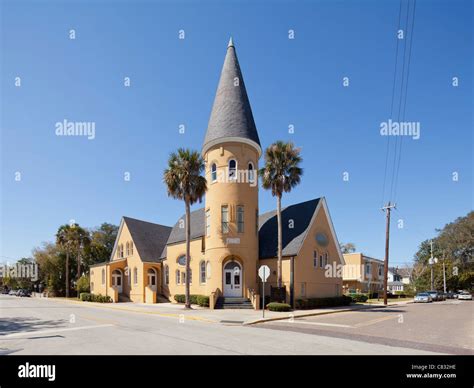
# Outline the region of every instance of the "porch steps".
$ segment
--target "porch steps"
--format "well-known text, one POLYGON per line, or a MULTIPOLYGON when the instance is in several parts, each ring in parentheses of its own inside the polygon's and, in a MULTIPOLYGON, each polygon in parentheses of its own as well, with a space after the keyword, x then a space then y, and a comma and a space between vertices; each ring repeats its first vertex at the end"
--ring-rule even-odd
POLYGON ((253 306, 250 300, 251 299, 246 298, 224 297, 219 297, 216 304, 215 308, 218 309, 253 309, 253 306))
POLYGON ((131 302, 130 298, 124 294, 119 294, 118 297, 118 301, 121 302, 131 302))

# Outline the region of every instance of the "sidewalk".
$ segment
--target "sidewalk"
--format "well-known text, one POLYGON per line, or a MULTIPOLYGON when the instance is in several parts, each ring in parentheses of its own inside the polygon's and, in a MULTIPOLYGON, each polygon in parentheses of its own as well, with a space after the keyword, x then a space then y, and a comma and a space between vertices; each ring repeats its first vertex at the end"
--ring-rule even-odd
MULTIPOLYGON (((384 304, 354 304, 350 306, 345 306, 330 308, 324 308, 308 310, 297 310, 289 312, 277 312, 265 311, 265 319, 262 315, 262 310, 230 309, 226 309, 212 310, 193 305, 191 309, 184 309, 183 304, 167 303, 147 304, 130 302, 114 303, 105 303, 83 302, 74 299, 56 298, 43 298, 41 299, 60 302, 77 304, 86 307, 90 307, 137 313, 157 315, 163 317, 186 320, 192 320, 210 323, 237 325, 251 325, 270 321, 290 319, 311 316, 331 314, 366 309, 384 308, 384 304)), ((413 302, 409 301, 388 303, 388 306, 404 305, 413 302)))

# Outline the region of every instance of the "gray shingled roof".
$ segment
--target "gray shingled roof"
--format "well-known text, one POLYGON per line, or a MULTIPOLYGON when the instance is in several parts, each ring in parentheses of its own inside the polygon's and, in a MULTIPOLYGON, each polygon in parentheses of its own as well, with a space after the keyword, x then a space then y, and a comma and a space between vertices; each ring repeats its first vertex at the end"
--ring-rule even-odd
MULTIPOLYGON (((283 225, 287 225, 291 218, 294 222, 294 229, 283 228, 283 256, 292 256, 297 254, 304 240, 305 235, 320 199, 319 198, 286 207, 282 209, 282 219, 283 225)), ((272 258, 277 256, 277 219, 276 210, 259 215, 259 258, 272 258)), ((203 208, 191 212, 191 239, 199 238, 205 235, 205 209, 203 208)), ((167 244, 181 243, 185 241, 185 228, 180 228, 180 219, 185 220, 185 215, 183 215, 174 226, 169 236, 167 244)), ((166 258, 167 252, 166 245, 161 254, 161 259, 166 258)))
MULTIPOLYGON (((319 198, 289 206, 282 209, 282 218, 283 232, 282 234, 283 256, 293 256, 297 254, 304 241, 307 229, 310 227, 310 223, 320 199, 319 198), (293 222, 294 229, 286 227, 291 219, 293 222)), ((259 259, 277 257, 278 234, 277 236, 277 217, 276 210, 259 215, 259 259)))
POLYGON ((212 142, 217 141, 222 138, 231 137, 240 138, 251 140, 260 146, 260 142, 249 101, 243 78, 233 43, 229 42, 226 55, 209 122, 203 147, 203 153, 212 142), (239 86, 234 86, 234 81, 237 77, 239 81, 239 86))
POLYGON ((139 254, 142 261, 149 262, 156 262, 160 261, 160 254, 164 248, 171 232, 173 228, 166 226, 127 217, 123 217, 124 221, 128 228, 131 234, 135 247, 139 254))
MULTIPOLYGON (((191 234, 191 239, 195 239, 204 236, 205 232, 205 212, 204 208, 202 208, 191 212, 190 216, 191 234)), ((185 236, 186 230, 184 220, 185 222, 185 214, 183 214, 173 227, 170 234, 168 239, 166 245, 177 243, 185 241, 185 236), (183 222, 179 221, 183 220, 183 222)), ((165 246, 161 254, 161 258, 166 258, 167 251, 165 246)))

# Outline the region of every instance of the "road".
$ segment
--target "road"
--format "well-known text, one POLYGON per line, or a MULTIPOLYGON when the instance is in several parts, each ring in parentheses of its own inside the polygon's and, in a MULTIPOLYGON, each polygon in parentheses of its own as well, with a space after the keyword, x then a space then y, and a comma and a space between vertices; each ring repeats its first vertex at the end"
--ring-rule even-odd
MULTIPOLYGON (((410 342, 417 333, 409 333, 413 328, 411 321, 412 311, 431 309, 439 315, 431 317, 432 322, 439 318, 441 305, 425 306, 408 306, 399 309, 405 311, 405 323, 399 326, 395 333, 387 333, 387 327, 397 327, 393 319, 384 319, 374 323, 373 319, 399 313, 395 309, 374 312, 340 313, 312 319, 303 319, 308 322, 329 323, 333 326, 285 322, 278 322, 247 326, 178 318, 174 316, 153 315, 137 311, 118 310, 90 304, 39 298, 22 298, 0 295, 0 354, 52 355, 81 354, 91 355, 134 354, 207 354, 211 355, 254 354, 343 354, 351 355, 364 354, 418 354, 451 353, 452 349, 469 351, 461 346, 465 333, 462 327, 472 324, 471 305, 447 306, 451 314, 458 314, 459 318, 449 316, 449 322, 458 322, 451 328, 455 346, 449 348, 433 346, 430 350, 420 345, 418 348, 397 339, 404 331, 399 327, 406 327, 410 342), (378 341, 362 338, 371 330, 376 330, 370 336, 377 332, 395 340, 378 341), (341 325, 356 326, 357 330, 333 325, 337 322, 341 325), (463 325, 461 319, 468 319, 463 325), (346 335, 351 330, 350 336, 346 335)), ((472 350, 472 330, 464 340, 472 350)), ((440 338, 435 336, 425 340, 434 343, 440 338)), ((445 330, 441 323, 435 326, 445 330)), ((450 342, 443 338, 443 343, 450 342)))
POLYGON ((393 345, 400 347, 451 354, 474 354, 474 303, 470 301, 447 300, 428 304, 411 304, 401 305, 379 309, 363 310, 296 319, 294 322, 282 321, 268 322, 258 326, 262 328, 326 336, 340 339, 347 338, 374 344, 393 345))

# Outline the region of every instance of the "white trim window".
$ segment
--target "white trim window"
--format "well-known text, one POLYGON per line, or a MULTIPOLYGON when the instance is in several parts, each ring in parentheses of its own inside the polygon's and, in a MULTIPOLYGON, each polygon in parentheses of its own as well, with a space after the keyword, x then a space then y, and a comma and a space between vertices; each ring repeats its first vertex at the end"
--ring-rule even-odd
POLYGON ((169 285, 169 266, 167 265, 165 265, 164 275, 165 275, 164 283, 167 285, 169 285))
POLYGON ((318 255, 317 251, 313 251, 313 267, 316 268, 318 267, 318 255))
POLYGON ((255 171, 254 166, 252 162, 249 162, 248 165, 248 177, 249 183, 254 183, 255 181, 255 171))
POLYGON ((211 182, 213 183, 217 181, 217 168, 216 163, 212 163, 211 168, 211 182))
POLYGON ((231 180, 236 180, 237 178, 237 161, 234 159, 230 159, 228 163, 228 179, 231 180))
POLYGON ((135 266, 133 274, 134 276, 134 283, 135 285, 138 284, 138 270, 135 266))
POLYGON ((210 237, 210 230, 211 226, 210 217, 210 209, 209 209, 205 211, 206 227, 206 236, 209 237, 210 237))
POLYGON ((229 209, 228 205, 225 205, 221 206, 221 229, 222 233, 228 233, 229 231, 229 209))
POLYGON ((378 269, 378 273, 379 277, 381 277, 383 272, 383 266, 379 265, 378 269))
POLYGON ((126 242, 126 256, 128 257, 130 254, 130 247, 129 242, 126 242))
POLYGON ((370 274, 371 276, 371 265, 370 263, 366 263, 365 266, 365 274, 369 276, 370 274))
POLYGON ((243 233, 244 231, 244 206, 237 206, 237 232, 239 233, 243 233))
POLYGON ((130 243, 130 255, 133 255, 133 251, 134 247, 133 241, 131 242, 130 243))
POLYGON ((200 263, 200 282, 201 284, 205 284, 207 280, 206 271, 206 263, 203 259, 200 263))

